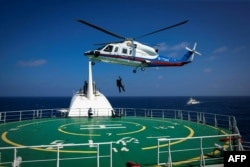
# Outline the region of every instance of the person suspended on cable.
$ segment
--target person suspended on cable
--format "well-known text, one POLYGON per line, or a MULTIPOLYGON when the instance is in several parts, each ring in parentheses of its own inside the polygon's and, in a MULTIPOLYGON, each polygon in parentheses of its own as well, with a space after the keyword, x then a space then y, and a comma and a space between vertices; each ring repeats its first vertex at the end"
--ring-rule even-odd
POLYGON ((123 84, 122 83, 122 79, 119 75, 119 78, 117 80, 117 86, 119 90, 120 94, 122 90, 123 91, 125 92, 125 89, 123 84))

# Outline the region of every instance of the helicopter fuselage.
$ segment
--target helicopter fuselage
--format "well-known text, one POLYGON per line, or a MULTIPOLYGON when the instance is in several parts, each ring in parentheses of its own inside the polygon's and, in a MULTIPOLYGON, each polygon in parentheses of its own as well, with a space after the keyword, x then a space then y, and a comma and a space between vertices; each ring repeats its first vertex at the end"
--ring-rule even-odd
POLYGON ((158 50, 154 48, 140 43, 136 41, 132 41, 134 42, 128 40, 121 43, 112 43, 105 45, 102 47, 95 50, 85 52, 84 54, 92 60, 90 61, 99 61, 109 63, 119 64, 144 68, 145 67, 167 66, 181 66, 187 63, 188 62, 182 62, 175 58, 161 57, 158 54, 158 50))

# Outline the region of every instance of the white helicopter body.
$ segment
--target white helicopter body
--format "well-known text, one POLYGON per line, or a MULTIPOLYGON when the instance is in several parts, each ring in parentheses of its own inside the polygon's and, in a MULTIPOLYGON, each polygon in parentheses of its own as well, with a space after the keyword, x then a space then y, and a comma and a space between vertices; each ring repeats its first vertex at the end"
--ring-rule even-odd
MULTIPOLYGON (((186 47, 187 53, 180 59, 170 58, 172 57, 159 56, 158 50, 154 48, 138 42, 133 39, 125 38, 121 36, 101 28, 82 20, 78 20, 78 21, 91 27, 99 30, 110 35, 123 39, 123 42, 118 42, 108 43, 101 47, 95 50, 88 51, 84 53, 93 63, 99 61, 109 63, 125 65, 129 66, 133 66, 136 68, 133 70, 134 74, 139 66, 143 72, 146 67, 153 67, 176 66, 182 66, 189 63, 193 61, 194 54, 202 55, 195 50, 197 45, 195 42, 193 49, 186 47)), ((137 37, 138 38, 147 36, 164 30, 178 26, 187 22, 186 20, 182 22, 162 29, 137 37)))

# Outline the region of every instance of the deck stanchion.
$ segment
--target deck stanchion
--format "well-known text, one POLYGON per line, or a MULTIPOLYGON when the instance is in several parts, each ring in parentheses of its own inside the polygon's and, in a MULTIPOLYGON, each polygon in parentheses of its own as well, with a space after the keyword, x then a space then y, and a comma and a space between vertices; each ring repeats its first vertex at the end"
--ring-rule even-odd
POLYGON ((51 109, 51 118, 53 118, 54 111, 55 110, 51 109))
POLYGON ((57 145, 57 167, 60 167, 59 160, 60 159, 59 154, 60 153, 59 149, 59 145, 57 145))
POLYGON ((228 117, 229 127, 230 131, 231 130, 233 129, 233 125, 232 125, 230 117, 228 117))
POLYGON ((110 167, 112 167, 112 142, 110 142, 110 167))
POLYGON ((196 113, 197 117, 197 123, 199 123, 199 116, 198 112, 196 113))
POLYGON ((99 144, 97 144, 97 167, 99 167, 99 144))
POLYGON ((215 119, 214 117, 215 125, 213 126, 218 127, 217 115, 215 113, 215 119))
POLYGON ((4 123, 6 123, 6 112, 4 112, 4 123))
POLYGON ((22 111, 20 111, 19 114, 19 120, 21 123, 22 117, 21 119, 22 115, 22 111))
POLYGON ((33 121, 35 118, 35 110, 33 110, 33 121))
POLYGON ((43 118, 43 110, 40 110, 40 119, 43 118))
POLYGON ((16 167, 16 163, 17 155, 17 149, 15 147, 14 152, 14 159, 13 166, 16 167))
POLYGON ((203 124, 206 124, 205 113, 203 113, 203 124))
POLYGON ((172 162, 171 153, 170 144, 170 140, 168 140, 168 167, 172 167, 172 162))
POLYGON ((202 136, 200 139, 200 167, 205 167, 205 161, 204 156, 202 143, 203 141, 202 140, 202 136))
POLYGON ((2 113, 0 111, 0 121, 2 121, 2 113))
POLYGON ((159 166, 160 162, 160 152, 158 151, 160 151, 159 147, 160 149, 159 144, 159 138, 157 141, 157 163, 159 166))

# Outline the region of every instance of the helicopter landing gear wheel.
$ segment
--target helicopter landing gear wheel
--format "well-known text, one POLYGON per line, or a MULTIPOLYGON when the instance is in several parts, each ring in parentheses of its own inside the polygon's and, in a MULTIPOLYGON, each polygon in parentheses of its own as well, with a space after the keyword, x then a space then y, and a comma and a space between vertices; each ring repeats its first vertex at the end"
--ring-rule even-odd
POLYGON ((145 68, 143 67, 141 67, 141 71, 145 71, 145 68))
POLYGON ((95 65, 95 62, 92 61, 91 64, 92 66, 95 65))
POLYGON ((138 67, 134 67, 136 68, 133 70, 133 73, 136 73, 138 67))

